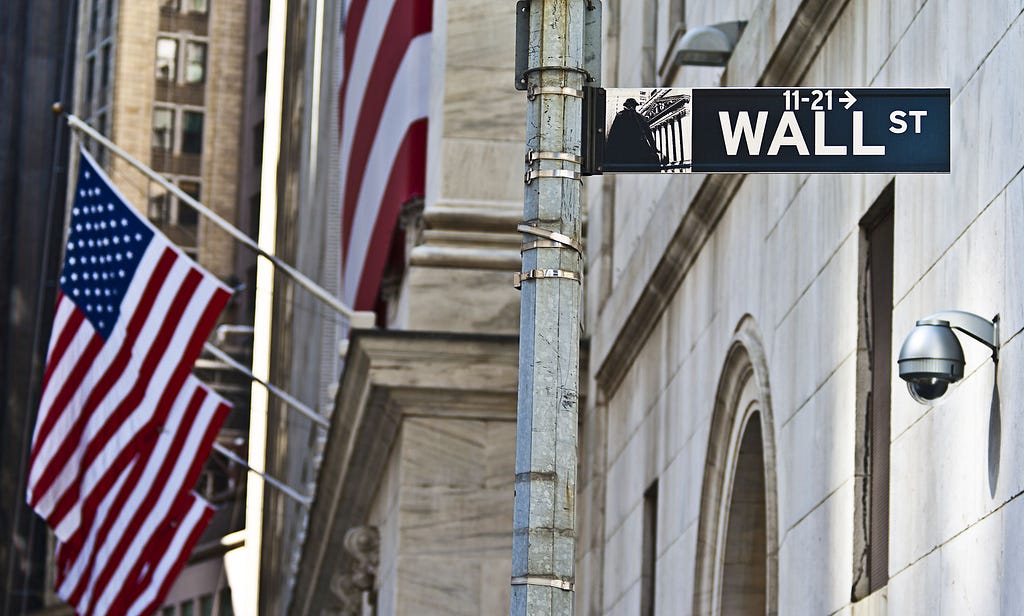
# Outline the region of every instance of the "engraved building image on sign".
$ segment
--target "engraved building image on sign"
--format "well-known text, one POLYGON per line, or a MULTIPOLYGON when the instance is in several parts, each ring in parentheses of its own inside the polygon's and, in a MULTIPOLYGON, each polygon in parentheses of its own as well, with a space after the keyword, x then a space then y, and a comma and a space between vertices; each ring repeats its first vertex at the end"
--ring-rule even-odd
POLYGON ((642 89, 619 88, 608 91, 605 108, 605 171, 660 172, 684 172, 690 167, 692 155, 691 146, 691 95, 689 89, 676 88, 642 89))

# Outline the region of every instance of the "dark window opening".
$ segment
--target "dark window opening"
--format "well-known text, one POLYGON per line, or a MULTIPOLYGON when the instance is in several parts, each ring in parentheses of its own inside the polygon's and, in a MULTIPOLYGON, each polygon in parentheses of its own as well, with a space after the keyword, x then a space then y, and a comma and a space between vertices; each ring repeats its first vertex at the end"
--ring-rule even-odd
POLYGON ((765 614, 767 607, 767 527, 765 485, 765 471, 760 413, 756 412, 749 417, 741 439, 732 485, 725 541, 721 595, 721 615, 726 616, 756 614, 765 614))
POLYGON ((891 418, 892 334, 894 248, 894 185, 890 183, 860 222, 860 268, 858 284, 858 327, 856 417, 856 473, 859 479, 855 486, 854 541, 855 553, 851 599, 856 602, 888 584, 889 558, 889 510, 891 418))
POLYGON ((253 147, 252 154, 254 167, 260 167, 262 163, 264 132, 264 122, 261 121, 252 128, 253 132, 252 139, 253 147))
MULTIPOLYGON (((177 212, 177 223, 181 226, 189 229, 194 230, 198 224, 198 212, 189 204, 179 201, 177 212)), ((179 187, 187 194, 194 199, 201 202, 201 194, 199 182, 183 180, 179 182, 179 187)))
POLYGON ((198 154, 202 153, 203 143, 203 114, 200 112, 187 111, 183 112, 181 153, 198 154))
POLYGON ((641 605, 640 612, 641 616, 653 616, 655 612, 656 569, 657 551, 658 499, 658 483, 656 479, 644 494, 643 528, 641 572, 641 605))
POLYGON ((101 47, 100 53, 101 63, 100 87, 104 97, 111 79, 110 52, 110 45, 108 44, 101 47))
POLYGON ((868 349, 871 375, 868 402, 867 435, 868 439, 870 490, 870 527, 868 541, 869 593, 883 587, 888 583, 889 533, 889 474, 892 349, 893 265, 894 222, 892 202, 892 188, 882 198, 880 215, 866 231, 868 245, 866 270, 868 299, 867 303, 868 349))

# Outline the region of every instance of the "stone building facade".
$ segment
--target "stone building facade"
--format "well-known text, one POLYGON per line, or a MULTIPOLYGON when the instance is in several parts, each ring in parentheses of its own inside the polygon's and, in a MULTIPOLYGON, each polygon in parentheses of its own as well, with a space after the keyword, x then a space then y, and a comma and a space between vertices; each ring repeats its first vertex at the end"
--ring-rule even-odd
MULTIPOLYGON (((1016 614, 1024 601, 1020 553, 1021 434, 1014 417, 1022 402, 1020 331, 1024 328, 1024 150, 1014 145, 1024 112, 1017 99, 1024 28, 1020 2, 829 0, 604 0, 603 86, 709 86, 950 87, 953 171, 936 175, 610 175, 585 179, 587 250, 585 333, 590 345, 581 415, 576 614, 1016 614), (963 338, 968 376, 944 399, 925 406, 908 397, 894 365, 903 338, 921 317, 951 308, 999 318, 1002 346, 995 364, 984 347, 963 338), (747 22, 725 68, 675 66, 672 59, 683 32, 732 20, 747 22)), ((510 574, 517 305, 509 274, 519 268, 515 223, 521 215, 524 99, 513 90, 513 6, 473 0, 435 1, 428 189, 421 213, 410 207, 407 257, 386 331, 356 332, 350 338, 289 614, 364 613, 372 602, 380 614, 505 614, 510 574)))
POLYGON ((947 87, 951 89, 952 172, 947 175, 843 175, 611 176, 587 181, 589 236, 588 326, 591 343, 591 405, 583 415, 577 610, 581 614, 773 614, 994 614, 1020 611, 1022 566, 1018 563, 1021 472, 1016 414, 1023 394, 1019 372, 1024 296, 1019 264, 1024 253, 1024 158, 1012 135, 1024 114, 1007 89, 1019 81, 1024 29, 1020 3, 830 1, 826 0, 699 2, 649 0, 643 3, 605 3, 606 85, 947 87), (947 308, 999 317, 1002 345, 997 365, 986 348, 963 337, 968 377, 945 399, 927 406, 913 402, 895 371, 900 346, 917 319, 947 308), (735 20, 748 22, 725 69, 672 66, 674 32, 735 20))

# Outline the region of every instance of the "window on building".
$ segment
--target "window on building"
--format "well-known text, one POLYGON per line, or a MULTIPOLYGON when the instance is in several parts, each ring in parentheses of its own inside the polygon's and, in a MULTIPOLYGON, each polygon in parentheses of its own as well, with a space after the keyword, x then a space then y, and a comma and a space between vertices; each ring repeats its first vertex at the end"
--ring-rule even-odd
POLYGON ((194 111, 184 111, 182 121, 182 130, 181 153, 198 154, 202 153, 203 141, 203 113, 194 111))
POLYGON ((91 7, 89 31, 93 41, 98 34, 99 28, 99 21, 100 9, 98 0, 94 0, 91 7))
POLYGON ((741 436, 734 469, 722 557, 721 590, 721 614, 756 614, 775 613, 770 609, 768 581, 767 517, 764 446, 760 410, 751 414, 741 436))
POLYGON ((148 198, 148 207, 147 216, 151 222, 159 227, 163 227, 169 223, 170 195, 167 190, 161 186, 154 183, 150 183, 150 192, 148 198))
POLYGON ((174 11, 176 12, 180 10, 180 0, 161 0, 161 9, 165 10, 174 11))
POLYGON ((87 61, 85 78, 86 80, 84 96, 84 112, 86 116, 90 116, 93 103, 95 80, 95 56, 90 56, 87 61))
POLYGON ((189 12, 194 13, 204 14, 208 13, 208 0, 186 0, 186 5, 189 12))
POLYGON ((179 612, 180 616, 194 616, 194 608, 192 600, 188 600, 179 604, 179 612))
MULTIPOLYGON (((95 146, 93 153, 101 167, 107 168, 109 161, 109 149, 105 147, 101 147, 98 142, 94 142, 95 146)), ((105 111, 101 111, 96 117, 94 125, 98 132, 108 137, 110 136, 108 129, 108 115, 105 111)))
POLYGON ((256 86, 258 94, 264 94, 266 90, 267 66, 267 52, 263 50, 257 57, 255 78, 257 82, 256 86))
POLYGON ((116 0, 109 0, 106 4, 106 16, 109 23, 114 14, 115 10, 116 0))
POLYGON ((869 541, 870 548, 871 592, 884 586, 888 583, 889 529, 889 463, 890 443, 891 377, 894 220, 890 193, 885 215, 868 230, 871 313, 870 323, 872 344, 870 348, 872 372, 870 417, 871 487, 871 533, 869 541))
POLYGON ((111 56, 110 52, 111 50, 110 44, 104 44, 100 50, 100 87, 103 94, 105 95, 110 82, 111 74, 111 68, 110 64, 111 56))
POLYGON ((202 616, 213 616, 213 612, 214 602, 212 595, 204 595, 199 598, 200 614, 202 616))
POLYGON ((185 70, 185 82, 191 84, 202 84, 205 80, 206 56, 207 47, 206 43, 190 41, 186 43, 185 70))
POLYGON ((259 218, 261 203, 261 192, 257 192, 249 197, 249 216, 247 232, 250 237, 255 240, 258 239, 259 218))
POLYGON ((153 123, 152 148, 167 152, 172 152, 174 144, 175 122, 175 115, 173 109, 158 107, 154 107, 153 114, 153 123))
POLYGON ((655 591, 657 547, 658 499, 658 483, 656 479, 645 493, 644 498, 642 550, 641 573, 641 601, 640 616, 653 616, 655 612, 655 591))
POLYGON ((225 587, 218 593, 218 616, 233 616, 233 608, 231 600, 231 592, 229 587, 225 587))
POLYGON ((252 139, 253 147, 252 154, 254 167, 259 167, 262 163, 263 146, 264 136, 264 122, 261 121, 252 128, 252 139))
POLYGON ((175 616, 175 610, 174 606, 168 606, 161 609, 161 616, 175 616))
POLYGON ((858 471, 865 479, 859 489, 855 544, 861 551, 855 563, 853 597, 859 599, 887 585, 889 558, 889 473, 892 358, 892 336, 894 221, 894 186, 890 184, 869 211, 861 224, 860 318, 858 350, 858 407, 857 432, 863 454, 857 461, 858 471))
POLYGON ((167 81, 172 82, 176 80, 177 72, 176 66, 178 53, 178 41, 173 38, 161 37, 157 39, 156 50, 156 79, 163 81, 167 81))
MULTIPOLYGON (((198 213, 193 207, 186 203, 178 203, 176 223, 179 225, 194 230, 198 223, 198 213)), ((201 202, 201 190, 199 182, 191 180, 183 180, 179 182, 179 187, 187 194, 194 199, 201 202)))

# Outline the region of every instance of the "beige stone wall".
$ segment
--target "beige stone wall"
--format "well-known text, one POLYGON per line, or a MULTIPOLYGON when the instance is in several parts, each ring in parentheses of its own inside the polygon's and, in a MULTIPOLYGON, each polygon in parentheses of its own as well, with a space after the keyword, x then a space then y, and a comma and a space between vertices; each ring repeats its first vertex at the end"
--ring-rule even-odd
MULTIPOLYGON (((154 99, 155 43, 158 27, 159 9, 157 4, 149 0, 119 0, 117 11, 117 22, 114 39, 114 69, 110 86, 114 92, 109 136, 115 143, 140 161, 148 162, 150 157, 152 114, 152 104, 154 99)), ((127 199, 142 215, 146 216, 147 192, 147 180, 142 174, 118 157, 111 155, 110 177, 127 199)))
MULTIPOLYGON (((606 496, 596 495, 591 506, 603 510, 602 542, 583 546, 578 596, 585 597, 587 614, 633 614, 640 603, 640 551, 644 489, 657 477, 660 488, 656 597, 658 614, 686 613, 692 604, 701 496, 716 387, 735 328, 746 317, 754 318, 766 349, 777 452, 780 614, 857 614, 849 596, 854 577, 856 388, 861 218, 891 180, 895 182, 895 256, 892 355, 917 318, 953 307, 989 316, 1000 314, 1003 345, 997 369, 984 348, 962 337, 969 376, 949 398, 931 407, 913 403, 895 373, 892 379, 890 582, 878 599, 890 614, 1013 613, 1024 605, 1021 567, 1016 552, 1022 513, 1021 436, 1012 419, 1024 396, 1020 372, 1024 302, 1019 265, 1024 257, 1024 155, 1014 135, 1024 122, 1024 107, 1015 102, 1024 50, 1024 27, 1019 6, 1008 2, 977 4, 928 0, 910 3, 855 0, 843 4, 820 49, 782 84, 952 88, 952 173, 945 175, 753 175, 743 178, 617 176, 602 180, 611 189, 591 196, 591 263, 605 263, 608 286, 590 285, 592 373, 599 375, 596 399, 606 398, 607 431, 585 437, 605 451, 606 496), (669 253, 679 268, 678 281, 656 302, 650 298, 669 253), (732 190, 709 197, 708 190, 725 185, 732 190)), ((800 7, 830 3, 827 2, 686 3, 691 27, 735 17, 751 21, 727 69, 687 69, 676 78, 679 85, 753 86, 766 74, 780 78, 778 51, 800 7)), ((605 2, 605 12, 622 9, 620 68, 607 85, 636 86, 641 27, 624 2, 605 2)))
MULTIPOLYGON (((201 174, 202 202, 230 222, 236 220, 245 45, 247 10, 244 0, 219 0, 210 4, 205 102, 204 135, 201 174)), ((152 113, 155 94, 155 42, 158 32, 160 11, 158 3, 140 0, 120 0, 114 40, 114 71, 111 81, 113 95, 111 139, 131 155, 144 162, 150 161, 152 131, 152 113)), ((201 219, 199 234, 199 261, 221 279, 225 279, 234 273, 235 240, 206 221, 201 219)), ((121 159, 111 155, 111 177, 130 203, 146 216, 150 184, 144 176, 121 159)))
POLYGON ((377 500, 370 518, 381 534, 381 565, 379 569, 378 614, 456 615, 504 614, 508 610, 511 561, 512 494, 510 490, 514 469, 515 423, 508 420, 486 421, 433 417, 407 418, 381 482, 377 500))
MULTIPOLYGON (((216 0, 210 2, 209 30, 203 158, 203 203, 233 224, 237 224, 237 216, 242 115, 244 86, 246 41, 248 8, 246 0, 216 0)), ((215 274, 223 279, 232 274, 242 275, 234 270, 234 258, 238 242, 204 219, 199 226, 199 260, 215 274)))

